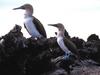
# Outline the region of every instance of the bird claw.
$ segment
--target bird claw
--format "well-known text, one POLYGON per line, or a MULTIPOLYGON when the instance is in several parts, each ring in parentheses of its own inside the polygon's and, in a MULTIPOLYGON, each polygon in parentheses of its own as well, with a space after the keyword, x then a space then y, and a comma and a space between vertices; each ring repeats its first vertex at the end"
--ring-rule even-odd
POLYGON ((58 56, 57 58, 53 59, 51 59, 51 62, 57 63, 58 62, 64 60, 70 61, 72 59, 76 58, 76 57, 73 53, 69 52, 71 53, 66 53, 66 54, 62 56, 58 56))

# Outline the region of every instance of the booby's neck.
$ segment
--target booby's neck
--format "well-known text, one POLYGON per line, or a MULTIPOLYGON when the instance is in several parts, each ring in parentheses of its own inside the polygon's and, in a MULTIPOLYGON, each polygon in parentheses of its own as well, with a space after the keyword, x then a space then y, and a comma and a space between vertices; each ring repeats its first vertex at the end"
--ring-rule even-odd
POLYGON ((65 29, 59 29, 57 35, 57 37, 61 37, 64 38, 65 36, 64 35, 65 29))
POLYGON ((24 18, 31 17, 32 17, 33 13, 33 12, 29 10, 25 10, 25 12, 24 16, 25 14, 24 18))

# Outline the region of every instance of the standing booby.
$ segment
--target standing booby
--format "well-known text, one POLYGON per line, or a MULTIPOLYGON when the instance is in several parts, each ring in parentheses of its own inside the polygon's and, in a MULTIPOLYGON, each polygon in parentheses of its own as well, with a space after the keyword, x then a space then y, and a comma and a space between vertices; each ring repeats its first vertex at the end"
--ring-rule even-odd
POLYGON ((25 11, 25 15, 24 20, 25 18, 24 25, 24 26, 28 32, 32 37, 33 38, 38 38, 45 37, 46 39, 47 36, 44 28, 40 21, 36 18, 37 17, 32 16, 33 12, 33 8, 32 5, 28 4, 25 4, 21 6, 13 9, 14 10, 20 9, 24 9, 25 11))
POLYGON ((57 37, 57 42, 59 46, 61 49, 62 50, 65 52, 65 57, 64 55, 65 60, 67 57, 68 59, 70 55, 74 53, 74 54, 78 54, 77 48, 76 47, 74 43, 67 38, 65 37, 64 32, 65 34, 65 29, 63 25, 64 24, 59 23, 57 24, 49 24, 49 26, 53 26, 58 28, 57 37))

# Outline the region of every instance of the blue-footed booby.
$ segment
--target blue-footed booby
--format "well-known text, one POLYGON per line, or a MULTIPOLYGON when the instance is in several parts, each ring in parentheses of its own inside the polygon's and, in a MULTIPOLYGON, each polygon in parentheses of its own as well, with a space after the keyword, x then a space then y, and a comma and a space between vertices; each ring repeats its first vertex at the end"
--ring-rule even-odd
POLYGON ((45 37, 46 38, 47 37, 46 32, 42 24, 41 23, 36 17, 32 16, 33 12, 33 8, 32 5, 28 4, 25 4, 21 6, 13 9, 14 10, 21 9, 25 10, 25 14, 23 15, 25 15, 24 20, 25 18, 24 25, 24 26, 28 32, 32 37, 33 38, 38 38, 45 37))
POLYGON ((48 24, 49 26, 53 26, 58 28, 57 37, 57 42, 59 46, 61 49, 62 50, 65 52, 65 56, 64 56, 66 60, 67 57, 68 59, 71 54, 73 55, 74 54, 78 54, 78 52, 75 44, 70 40, 66 37, 65 38, 64 32, 65 34, 65 29, 63 24, 59 23, 55 24, 48 24))

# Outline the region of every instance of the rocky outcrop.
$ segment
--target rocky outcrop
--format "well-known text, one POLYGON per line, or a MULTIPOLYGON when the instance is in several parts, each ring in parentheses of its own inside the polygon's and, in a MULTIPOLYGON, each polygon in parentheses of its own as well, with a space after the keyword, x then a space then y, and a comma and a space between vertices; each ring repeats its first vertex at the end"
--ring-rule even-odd
MULTIPOLYGON (((81 70, 82 66, 86 66, 85 68, 89 68, 90 67, 86 65, 90 65, 90 64, 93 66, 99 67, 100 59, 100 40, 98 36, 93 34, 94 35, 89 36, 88 40, 86 41, 83 40, 78 37, 73 37, 71 38, 68 33, 69 32, 65 33, 67 38, 68 35, 68 37, 77 47, 77 49, 79 53, 81 58, 79 60, 81 61, 77 61, 76 62, 77 58, 70 56, 69 60, 66 60, 62 59, 63 52, 62 51, 58 46, 56 41, 56 37, 45 38, 39 39, 27 38, 24 37, 22 32, 21 31, 21 26, 17 25, 15 25, 13 29, 8 33, 0 38, 0 74, 3 75, 9 74, 10 75, 66 75, 71 72, 73 75, 78 75, 73 73, 77 72, 81 72, 81 70), (90 62, 89 60, 92 60, 91 63, 90 62)), ((82 75, 84 75, 83 73, 82 75)))

